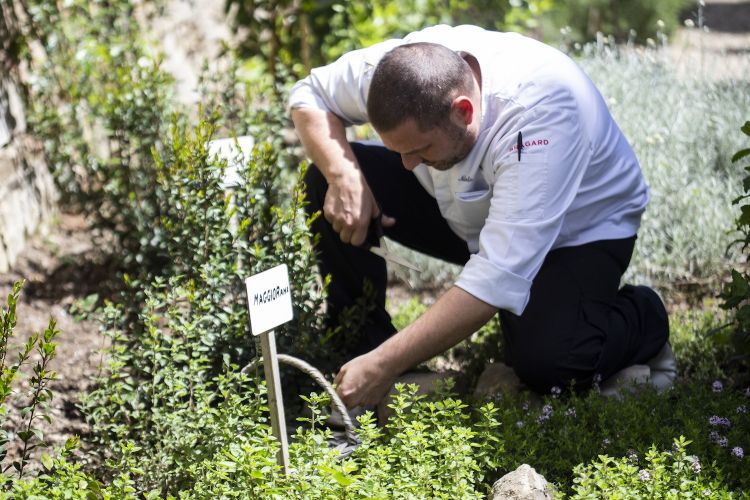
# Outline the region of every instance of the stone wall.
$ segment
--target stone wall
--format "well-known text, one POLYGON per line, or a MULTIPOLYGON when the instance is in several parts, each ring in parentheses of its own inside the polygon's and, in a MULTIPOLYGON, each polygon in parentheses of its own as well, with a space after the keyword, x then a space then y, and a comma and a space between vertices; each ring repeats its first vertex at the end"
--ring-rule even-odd
POLYGON ((55 211, 57 197, 52 177, 45 163, 39 141, 26 134, 26 121, 18 84, 6 73, 0 82, 0 272, 7 272, 11 267, 31 236, 44 232, 55 211))

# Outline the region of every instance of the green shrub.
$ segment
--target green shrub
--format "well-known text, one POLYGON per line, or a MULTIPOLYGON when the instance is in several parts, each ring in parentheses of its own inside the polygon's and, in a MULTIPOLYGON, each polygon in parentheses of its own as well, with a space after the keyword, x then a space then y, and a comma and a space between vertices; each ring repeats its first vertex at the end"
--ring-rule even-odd
MULTIPOLYGON (((740 271, 732 268, 731 275, 731 281, 725 285, 722 291, 723 307, 733 313, 735 330, 732 339, 737 354, 747 367, 750 351, 750 302, 750 274, 746 271, 740 271)), ((744 167, 745 175, 742 181, 743 189, 741 195, 733 200, 733 205, 740 205, 741 215, 736 219, 735 228, 739 234, 735 244, 741 244, 741 249, 745 254, 746 262, 750 259, 750 255, 747 251, 750 244, 750 205, 747 201, 750 197, 750 165, 744 167)), ((750 156, 750 147, 739 150, 733 157, 731 161, 736 162, 750 156)), ((745 136, 750 137, 750 120, 741 129, 745 136)))
POLYGON ((59 333, 52 318, 43 333, 35 333, 24 342, 17 353, 13 352, 12 340, 17 322, 17 306, 23 282, 18 280, 7 297, 7 308, 0 309, 0 413, 2 429, 0 433, 0 498, 69 498, 73 499, 104 498, 135 498, 129 488, 129 476, 127 471, 110 487, 105 487, 94 477, 83 470, 81 465, 71 461, 71 453, 77 449, 78 437, 68 438, 64 447, 47 454, 48 445, 44 441, 44 422, 50 423, 52 418, 48 406, 53 396, 50 384, 56 377, 55 372, 50 370, 50 363, 56 355, 56 345, 54 341, 59 333), (28 384, 22 395, 17 395, 17 378, 26 373, 28 364, 32 366, 28 384), (20 406, 20 419, 14 420, 9 417, 16 409, 8 404, 9 398, 24 401, 20 406), (15 362, 11 360, 11 354, 17 354, 15 362), (11 453, 7 453, 12 445, 16 449, 11 453))
MULTIPOLYGON (((251 406, 261 411, 243 413, 229 401, 211 405, 214 411, 185 412, 183 418, 172 419, 167 443, 184 434, 188 437, 180 455, 183 461, 171 465, 188 468, 191 486, 176 493, 182 498, 240 498, 244 497, 323 498, 482 498, 497 478, 528 462, 566 494, 595 498, 595 488, 613 487, 613 492, 630 490, 632 496, 648 486, 666 494, 673 484, 701 493, 707 488, 725 495, 748 490, 744 450, 748 449, 748 400, 744 392, 718 389, 717 383, 678 387, 663 396, 647 390, 621 401, 603 398, 594 391, 585 396, 547 397, 542 408, 521 398, 505 398, 472 411, 467 404, 444 393, 431 401, 414 395, 415 387, 403 388, 393 404, 394 414, 384 428, 377 427, 370 413, 361 418, 361 446, 343 461, 327 444, 331 432, 321 425, 319 405, 326 403, 323 397, 311 395, 312 414, 305 427, 298 427, 290 442, 291 476, 283 476, 274 456, 279 446, 270 436, 262 399, 252 400, 262 393, 251 388, 251 406), (191 454, 191 446, 209 451, 198 429, 206 426, 208 435, 216 439, 213 429, 225 419, 234 423, 212 454, 191 454), (673 435, 683 435, 692 441, 690 458, 685 456, 683 439, 672 449, 673 435), (640 470, 647 470, 650 484, 632 484, 640 470), (235 411, 241 417, 230 421, 235 411)), ((149 458, 139 459, 143 467, 156 465, 149 458)))
MULTIPOLYGON (((290 446, 290 460, 293 473, 289 476, 280 475, 274 461, 275 447, 241 438, 217 455, 199 466, 200 476, 193 489, 181 492, 181 498, 241 498, 249 496, 260 498, 276 496, 284 498, 483 498, 482 469, 486 467, 488 445, 494 444, 494 407, 490 404, 479 411, 484 424, 473 427, 465 403, 445 397, 439 401, 427 401, 415 395, 416 387, 402 387, 393 405, 394 415, 384 429, 377 428, 371 413, 362 417, 360 435, 362 443, 349 458, 338 460, 336 451, 327 447, 330 431, 320 427, 317 412, 313 411, 312 428, 298 428, 290 446)), ((322 398, 309 398, 314 408, 322 402, 322 398)))
MULTIPOLYGON (((99 387, 85 398, 84 409, 97 437, 98 451, 106 461, 108 476, 115 477, 119 471, 134 468, 140 472, 132 477, 139 490, 154 491, 161 495, 187 489, 195 480, 194 466, 239 441, 265 442, 269 449, 273 449, 264 394, 257 380, 239 374, 239 366, 231 360, 237 356, 221 346, 232 334, 229 327, 241 321, 211 302, 212 297, 198 288, 182 286, 177 278, 167 283, 155 283, 149 292, 145 308, 141 315, 143 334, 136 336, 112 328, 107 332, 114 337, 106 378, 100 381, 99 387), (139 450, 149 450, 149 453, 135 453, 139 450)), ((249 332, 241 343, 235 340, 235 347, 256 350, 249 332)), ((120 322, 120 312, 113 306, 107 311, 114 327, 120 322)))
POLYGON ((274 82, 280 83, 306 75, 311 68, 329 63, 347 51, 369 45, 390 37, 397 37, 436 24, 473 24, 491 29, 525 30, 536 27, 535 17, 550 9, 553 2, 549 0, 488 0, 478 1, 456 0, 410 0, 398 2, 379 0, 369 2, 343 1, 335 3, 323 1, 299 2, 258 0, 230 0, 227 4, 227 11, 234 10, 233 28, 239 37, 242 56, 261 61, 260 66, 270 74, 274 82))
POLYGON ((54 340, 58 333, 55 321, 51 318, 48 326, 42 334, 36 333, 27 339, 17 354, 17 361, 13 362, 9 359, 9 343, 13 335, 17 322, 16 309, 23 283, 19 281, 14 283, 12 290, 7 299, 8 308, 0 310, 0 409, 0 415, 6 418, 9 411, 6 400, 13 394, 13 385, 23 366, 31 363, 33 367, 25 400, 20 412, 22 423, 17 428, 0 430, 0 460, 4 480, 7 480, 6 474, 11 468, 15 470, 19 478, 23 477, 32 459, 32 453, 35 449, 46 447, 42 431, 39 427, 40 421, 49 421, 48 406, 52 396, 49 385, 56 375, 49 367, 50 361, 55 357, 56 347, 54 340), (16 437, 18 450, 11 463, 6 464, 8 447, 12 444, 16 437), (30 362, 31 354, 35 354, 35 360, 30 362))
POLYGON ((737 363, 736 353, 731 341, 731 322, 727 313, 720 308, 714 300, 708 299, 689 309, 676 309, 670 313, 670 341, 676 357, 680 380, 701 381, 720 379, 727 381, 731 386, 741 386, 743 375, 742 365, 737 363))
POLYGON ((572 0, 574 1, 556 2, 549 15, 556 29, 568 27, 566 35, 573 41, 581 43, 595 40, 598 32, 613 36, 620 43, 631 41, 646 42, 647 38, 657 39, 661 36, 671 34, 680 24, 680 13, 694 1, 688 0, 664 0, 657 2, 651 2, 647 0, 633 0, 624 2, 615 0, 572 0))
POLYGON ((727 263, 739 260, 738 252, 726 252, 731 237, 729 231, 734 215, 731 209, 732 194, 741 177, 730 166, 730 157, 741 146, 735 125, 750 111, 750 94, 747 82, 711 81, 688 75, 678 75, 676 68, 657 52, 621 51, 583 57, 580 62, 600 89, 621 129, 635 150, 650 188, 652 199, 644 214, 633 261, 626 276, 627 281, 651 283, 665 290, 693 287, 702 290, 713 287, 725 275, 727 263))
MULTIPOLYGON (((226 405, 234 412, 248 401, 228 399, 228 393, 241 391, 231 373, 260 355, 248 327, 244 278, 284 262, 289 268, 295 319, 276 330, 279 352, 299 355, 325 369, 337 369, 350 338, 323 330, 322 299, 323 288, 315 275, 314 255, 308 229, 311 220, 304 215, 301 173, 291 191, 278 174, 276 156, 268 145, 260 145, 241 160, 241 184, 228 193, 222 184, 227 161, 208 156, 207 145, 212 136, 213 125, 203 121, 193 130, 175 125, 161 154, 155 152, 156 180, 164 196, 159 198, 161 235, 168 264, 164 271, 168 278, 155 278, 150 284, 130 279, 120 301, 102 312, 105 332, 112 340, 108 369, 98 388, 86 398, 85 409, 102 449, 113 449, 112 472, 121 468, 123 458, 114 444, 128 439, 138 448, 154 450, 136 481, 143 489, 174 493, 194 480, 189 467, 217 452, 232 440, 220 436, 250 433, 262 419, 249 415, 243 420, 249 428, 227 429, 226 417, 214 415, 212 407, 226 405), (214 436, 204 443, 200 432, 214 436)), ((305 393, 311 383, 297 374, 284 372, 284 386, 292 408, 300 404, 291 395, 305 393)), ((244 397, 257 401, 258 393, 250 389, 244 397)))
POLYGON ((731 491, 747 491, 750 486, 746 459, 736 456, 734 450, 740 447, 743 455, 750 445, 750 417, 747 412, 750 405, 746 389, 734 389, 717 381, 683 383, 660 395, 645 386, 633 395, 628 394, 621 400, 603 397, 594 391, 581 395, 547 396, 542 403, 535 404, 525 397, 509 397, 497 402, 500 440, 504 450, 493 458, 498 468, 495 476, 499 477, 525 463, 530 464, 549 481, 558 485, 560 491, 569 494, 573 485, 571 472, 577 464, 588 464, 602 454, 612 457, 644 456, 653 444, 659 449, 669 449, 674 436, 684 436, 692 442, 691 451, 706 466, 710 466, 731 491))
MULTIPOLYGON (((187 154, 176 141, 187 134, 188 122, 206 142, 213 138, 216 130, 225 136, 252 134, 258 144, 269 143, 275 147, 278 172, 286 173, 274 186, 283 186, 283 193, 296 181, 287 171, 298 164, 281 141, 282 122, 287 120, 280 100, 272 96, 268 100, 261 92, 271 94, 267 82, 251 83, 231 51, 213 66, 207 63, 197 90, 204 96, 201 110, 183 109, 175 102, 172 79, 161 67, 159 47, 150 47, 140 31, 136 4, 130 0, 112 0, 106 1, 76 0, 62 4, 39 1, 29 2, 27 21, 22 30, 26 37, 28 61, 32 74, 28 90, 29 122, 33 132, 44 138, 45 149, 67 208, 84 213, 98 231, 100 246, 108 249, 118 272, 129 275, 130 280, 148 283, 156 276, 169 277, 179 272, 172 263, 177 242, 168 240, 174 229, 163 226, 175 213, 169 198, 179 193, 167 183, 173 181, 163 170, 185 159, 175 158, 175 154, 187 154), (37 49, 44 57, 33 58, 31 48, 37 49)), ((202 150, 189 154, 207 156, 205 143, 202 150)), ((183 256, 195 249, 189 246, 182 249, 183 256)), ((215 199, 200 202, 204 208, 215 199)), ((192 189, 188 194, 200 194, 200 189, 192 189)), ((159 10, 157 1, 150 9, 159 10)), ((214 176, 215 185, 221 178, 214 176)))
POLYGON ((120 266, 152 272, 160 268, 162 242, 152 231, 160 217, 156 200, 159 195, 150 150, 159 147, 169 125, 172 112, 172 80, 160 67, 159 57, 150 50, 141 38, 134 3, 126 0, 96 1, 82 0, 60 3, 36 0, 24 3, 26 24, 21 28, 28 46, 26 53, 32 75, 28 87, 27 105, 30 130, 43 138, 48 161, 67 206, 85 213, 96 228, 115 238, 112 254, 120 266))
POLYGON ((715 474, 711 467, 702 465, 698 458, 686 455, 686 447, 691 443, 683 437, 674 440, 672 451, 659 451, 653 445, 645 455, 645 460, 640 460, 635 456, 616 459, 603 455, 588 466, 580 465, 575 468, 574 489, 573 499, 599 498, 604 497, 612 499, 641 498, 656 498, 677 499, 690 497, 733 498, 721 480, 712 478, 715 474))

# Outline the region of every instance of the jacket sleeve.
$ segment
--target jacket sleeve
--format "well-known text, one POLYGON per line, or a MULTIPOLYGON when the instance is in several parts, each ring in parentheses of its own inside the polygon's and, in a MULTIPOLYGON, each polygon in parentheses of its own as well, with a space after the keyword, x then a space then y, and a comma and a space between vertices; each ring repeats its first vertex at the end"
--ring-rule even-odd
POLYGON ((366 48, 352 51, 347 53, 331 64, 313 69, 310 75, 296 83, 291 90, 288 102, 288 109, 308 107, 328 111, 339 117, 346 125, 361 124, 368 121, 366 105, 370 82, 376 65, 385 53, 403 42, 399 40, 389 40, 366 48))

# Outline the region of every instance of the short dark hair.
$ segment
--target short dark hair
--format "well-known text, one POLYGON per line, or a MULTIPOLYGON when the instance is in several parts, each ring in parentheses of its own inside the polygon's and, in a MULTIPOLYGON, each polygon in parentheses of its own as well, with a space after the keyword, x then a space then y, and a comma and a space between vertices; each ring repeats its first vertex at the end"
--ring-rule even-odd
POLYGON ((376 130, 387 132, 394 129, 410 118, 414 119, 418 128, 423 131, 444 125, 449 116, 452 101, 459 91, 468 91, 471 87, 472 78, 471 69, 467 63, 458 53, 438 44, 421 42, 398 46, 385 54, 376 67, 372 78, 367 101, 367 109, 370 122, 376 130))

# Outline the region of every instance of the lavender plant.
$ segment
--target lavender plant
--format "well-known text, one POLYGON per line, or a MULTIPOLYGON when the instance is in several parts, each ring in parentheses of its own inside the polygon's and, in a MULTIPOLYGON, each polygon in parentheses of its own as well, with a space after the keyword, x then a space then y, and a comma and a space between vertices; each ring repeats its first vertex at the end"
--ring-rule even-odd
MULTIPOLYGON (((750 421, 747 413, 750 391, 743 389, 739 390, 714 380, 678 385, 662 395, 644 386, 620 400, 602 397, 595 388, 586 394, 552 392, 540 403, 523 396, 507 396, 497 401, 499 426, 498 435, 504 447, 494 457, 498 476, 513 470, 522 463, 529 463, 548 480, 558 485, 562 493, 571 494, 574 488, 574 479, 581 471, 571 472, 580 464, 592 464, 601 455, 630 458, 630 463, 639 457, 644 457, 653 446, 658 450, 669 450, 676 435, 691 441, 691 451, 711 473, 709 479, 719 481, 725 491, 743 492, 748 490, 748 463, 743 456, 749 445, 750 421)), ((612 458, 592 466, 594 471, 610 467, 609 476, 629 485, 628 474, 634 473, 629 469, 616 469, 612 458)), ((641 461, 634 461, 640 465, 635 471, 646 468, 653 477, 654 472, 641 461)), ((594 483, 603 477, 595 475, 594 483)))
POLYGON ((710 464, 704 466, 698 457, 689 455, 686 450, 690 442, 681 436, 674 440, 672 448, 667 451, 660 451, 654 445, 647 451, 643 460, 639 460, 636 454, 616 459, 603 454, 590 464, 577 466, 574 470, 574 492, 569 498, 579 499, 605 497, 614 499, 635 498, 675 498, 702 497, 720 499, 731 499, 733 495, 710 464))
POLYGON ((652 199, 644 215, 633 261, 626 276, 629 281, 649 282, 667 290, 714 285, 725 275, 727 262, 738 262, 738 251, 727 252, 733 215, 731 205, 734 187, 740 180, 738 172, 730 168, 730 159, 741 143, 735 127, 750 110, 750 94, 747 82, 728 80, 709 80, 697 74, 680 74, 675 63, 662 51, 632 51, 606 48, 583 58, 579 61, 601 90, 616 120, 635 150, 650 188, 652 199))

